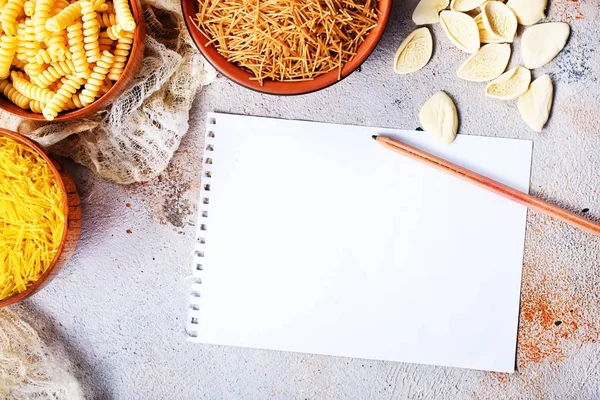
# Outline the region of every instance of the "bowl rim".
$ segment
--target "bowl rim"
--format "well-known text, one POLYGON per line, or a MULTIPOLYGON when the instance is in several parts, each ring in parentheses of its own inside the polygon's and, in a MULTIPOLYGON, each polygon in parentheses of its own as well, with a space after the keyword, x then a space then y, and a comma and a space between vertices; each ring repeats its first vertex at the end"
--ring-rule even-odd
MULTIPOLYGON (((308 94, 316 92, 330 87, 346 78, 359 68, 367 60, 378 45, 385 31, 391 11, 393 0, 377 0, 377 8, 380 13, 377 22, 379 29, 374 32, 369 32, 366 37, 367 39, 371 34, 375 34, 373 42, 369 44, 363 58, 349 69, 345 71, 346 67, 353 62, 354 58, 350 59, 342 68, 340 79, 335 79, 325 85, 305 90, 291 92, 263 89, 263 86, 257 85, 247 84, 225 72, 218 66, 218 63, 212 55, 207 53, 202 45, 196 40, 193 32, 202 35, 192 20, 193 15, 189 15, 188 4, 193 1, 197 4, 198 0, 180 0, 184 22, 190 36, 194 44, 211 66, 231 81, 243 87, 258 93, 281 96, 291 96, 308 94)), ((280 84, 284 83, 290 86, 301 83, 306 81, 288 82, 275 81, 280 84)), ((326 77, 333 74, 338 75, 337 69, 322 75, 316 78, 326 77)), ((247 72, 236 65, 229 63, 223 56, 218 55, 217 59, 221 57, 236 69, 247 72)), ((359 49, 365 45, 364 41, 358 48, 359 49)))
POLYGON ((32 149, 49 165, 59 185, 62 194, 63 206, 65 217, 63 233, 57 252, 49 267, 44 272, 33 284, 24 291, 8 298, 0 301, 0 308, 21 301, 39 288, 54 269, 58 262, 65 246, 68 233, 69 211, 69 207, 67 191, 62 177, 53 160, 34 142, 30 139, 18 133, 0 127, 0 137, 4 136, 14 140, 19 143, 32 149))
POLYGON ((0 107, 0 109, 20 118, 28 120, 50 123, 55 123, 85 118, 94 113, 94 110, 90 111, 92 106, 99 111, 103 109, 111 103, 114 99, 110 99, 110 95, 123 89, 118 84, 120 79, 128 74, 131 69, 134 68, 132 55, 134 55, 140 46, 145 46, 145 28, 144 13, 141 4, 138 0, 130 0, 131 10, 137 25, 133 33, 139 35, 139 40, 133 40, 132 46, 124 69, 120 77, 107 92, 100 97, 91 104, 82 108, 60 113, 51 121, 47 120, 42 114, 32 112, 31 110, 23 110, 22 114, 14 112, 12 107, 10 108, 0 107))

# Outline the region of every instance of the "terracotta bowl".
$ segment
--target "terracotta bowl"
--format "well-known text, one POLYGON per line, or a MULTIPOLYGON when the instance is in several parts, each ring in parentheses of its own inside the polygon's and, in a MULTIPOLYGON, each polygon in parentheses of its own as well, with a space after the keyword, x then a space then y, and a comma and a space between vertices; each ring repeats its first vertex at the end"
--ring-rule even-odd
MULTIPOLYGON (((137 26, 134 33, 134 38, 130 54, 121 78, 115 82, 111 89, 104 95, 88 106, 70 111, 59 113, 53 122, 69 121, 81 119, 97 112, 107 107, 127 89, 134 79, 136 74, 140 67, 143 58, 145 38, 146 37, 143 11, 139 0, 130 0, 132 12, 137 26)), ((29 110, 24 110, 10 102, 6 97, 0 94, 0 108, 24 119, 40 121, 47 121, 42 114, 34 113, 29 110)))
POLYGON ((45 154, 40 147, 30 140, 23 136, 13 132, 0 128, 0 136, 8 137, 32 149, 40 155, 48 164, 55 175, 62 192, 65 216, 65 227, 62 239, 57 253, 51 264, 38 280, 23 292, 4 300, 0 300, 0 307, 11 305, 24 299, 35 293, 49 283, 64 267, 73 254, 75 250, 79 237, 81 228, 81 214, 80 199, 75 185, 72 179, 66 171, 60 165, 45 154))
MULTIPOLYGON (((338 70, 333 70, 310 81, 288 82, 264 81, 262 87, 256 80, 249 80, 254 75, 228 62, 226 58, 219 54, 215 46, 211 45, 206 47, 208 40, 194 24, 193 20, 198 12, 198 0, 180 0, 186 25, 195 44, 209 62, 221 73, 233 81, 245 87, 262 93, 282 95, 294 95, 310 93, 327 87, 338 82, 338 70)), ((365 40, 359 47, 355 56, 342 67, 341 78, 346 77, 361 65, 376 47, 385 29, 389 16, 393 0, 378 0, 378 6, 379 14, 377 26, 370 31, 365 40)))

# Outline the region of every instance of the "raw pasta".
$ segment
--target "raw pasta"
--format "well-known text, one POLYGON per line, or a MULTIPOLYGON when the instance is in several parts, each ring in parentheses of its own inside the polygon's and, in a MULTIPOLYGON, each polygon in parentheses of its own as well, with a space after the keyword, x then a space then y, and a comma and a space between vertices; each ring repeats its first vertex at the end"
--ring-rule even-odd
POLYGON ((17 44, 17 38, 13 37, 6 36, 2 36, 0 40, 0 79, 4 79, 8 77, 10 73, 10 68, 14 57, 16 52, 17 44))
POLYGON ((111 81, 117 81, 122 74, 125 67, 126 63, 133 41, 133 33, 129 32, 125 32, 123 37, 118 39, 118 43, 114 52, 115 60, 109 72, 108 77, 111 81))
POLYGON ((83 105, 86 106, 92 103, 99 94, 101 86, 114 62, 115 57, 111 53, 106 51, 101 56, 94 68, 81 93, 80 98, 83 105))
POLYGON ((43 102, 48 102, 51 100, 55 93, 46 88, 42 88, 26 80, 23 73, 13 71, 11 74, 11 78, 13 85, 20 93, 33 100, 37 100, 43 102))
POLYGON ((115 9, 117 21, 120 26, 125 30, 131 32, 135 31, 136 25, 127 0, 114 0, 113 4, 115 9))
POLYGON ((24 11, 25 15, 30 17, 34 15, 35 9, 35 1, 33 0, 29 0, 24 3, 24 11))
POLYGON ((31 100, 17 91, 13 86, 13 85, 6 80, 0 82, 0 92, 1 92, 16 105, 23 109, 28 109, 30 104, 31 100))
POLYGON ((37 0, 36 5, 35 12, 33 17, 33 21, 35 34, 35 39, 39 42, 46 40, 50 36, 50 32, 46 31, 45 24, 50 17, 53 1, 54 0, 37 0))
POLYGON ((72 60, 75 66, 77 76, 84 78, 88 77, 90 72, 89 69, 89 65, 84 48, 83 33, 83 29, 82 24, 78 22, 72 25, 67 28, 68 34, 68 42, 72 56, 72 60))
POLYGON ((71 74, 65 82, 42 111, 45 118, 52 121, 58 114, 60 112, 65 109, 66 104, 82 85, 85 81, 83 79, 71 74))
POLYGON ((24 4, 22 0, 8 0, 7 4, 4 6, 0 15, 0 19, 3 31, 6 35, 11 36, 15 36, 17 32, 17 18, 23 9, 24 4))
POLYGON ((48 31, 53 32, 58 32, 64 29, 75 21, 75 19, 81 16, 81 3, 76 2, 63 9, 62 11, 53 17, 47 20, 45 26, 48 31))
POLYGON ((113 3, 105 0, 0 0, 0 93, 20 108, 43 114, 46 119, 53 120, 62 112, 88 106, 112 89, 114 82, 119 80, 126 66, 134 39, 135 22, 128 0, 117 0, 113 3))
POLYGON ((81 1, 81 9, 83 23, 84 47, 86 51, 86 55, 88 62, 92 63, 98 61, 100 57, 99 45, 98 40, 99 40, 100 26, 97 19, 97 13, 96 13, 92 3, 88 1, 81 1))

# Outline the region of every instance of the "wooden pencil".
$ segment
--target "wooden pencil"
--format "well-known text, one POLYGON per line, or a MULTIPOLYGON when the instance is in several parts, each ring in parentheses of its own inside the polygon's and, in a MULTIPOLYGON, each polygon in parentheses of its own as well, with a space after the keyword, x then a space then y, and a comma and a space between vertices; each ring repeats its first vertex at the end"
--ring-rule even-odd
POLYGON ((534 196, 524 193, 506 185, 472 171, 397 140, 383 136, 373 136, 374 139, 385 148, 419 161, 446 172, 523 205, 534 211, 543 213, 578 228, 596 235, 600 236, 600 224, 534 196))

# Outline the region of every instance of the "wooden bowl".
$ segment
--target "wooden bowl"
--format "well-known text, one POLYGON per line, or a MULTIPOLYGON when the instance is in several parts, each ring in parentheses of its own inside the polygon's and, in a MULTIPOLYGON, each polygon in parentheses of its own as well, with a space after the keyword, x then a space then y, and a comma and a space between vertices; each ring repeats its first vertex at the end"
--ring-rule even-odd
MULTIPOLYGON (((134 32, 134 38, 130 54, 122 75, 120 79, 116 81, 109 91, 91 104, 85 107, 66 112, 59 113, 52 122, 72 121, 86 117, 99 111, 105 108, 121 95, 127 89, 134 79, 137 72, 140 68, 144 53, 145 37, 146 35, 143 11, 139 0, 130 0, 131 10, 137 26, 134 32)), ((42 114, 35 113, 29 110, 24 110, 14 104, 0 93, 0 108, 24 119, 48 122, 42 114)))
POLYGON ((24 299, 35 293, 49 283, 64 267, 73 254, 75 250, 79 237, 81 229, 81 212, 80 199, 75 184, 69 174, 60 165, 45 154, 41 148, 28 138, 13 132, 0 128, 0 136, 8 137, 23 145, 27 146, 36 152, 47 162, 54 174, 61 189, 63 200, 65 216, 65 227, 60 245, 57 253, 53 261, 39 279, 23 292, 13 296, 4 300, 0 300, 0 307, 11 305, 24 299))
MULTIPOLYGON (((281 82, 268 80, 264 81, 262 87, 257 80, 250 80, 253 75, 241 68, 227 61, 225 57, 219 54, 216 47, 212 45, 206 46, 208 40, 192 22, 198 12, 198 0, 180 0, 186 25, 195 44, 209 62, 221 73, 233 81, 245 87, 262 93, 282 95, 292 95, 305 94, 323 89, 338 82, 338 70, 331 71, 308 81, 288 82, 281 82)), ((341 78, 345 78, 362 64, 376 47, 385 29, 389 16, 393 0, 378 0, 379 15, 376 27, 371 30, 364 41, 359 47, 355 56, 342 67, 341 78)))

